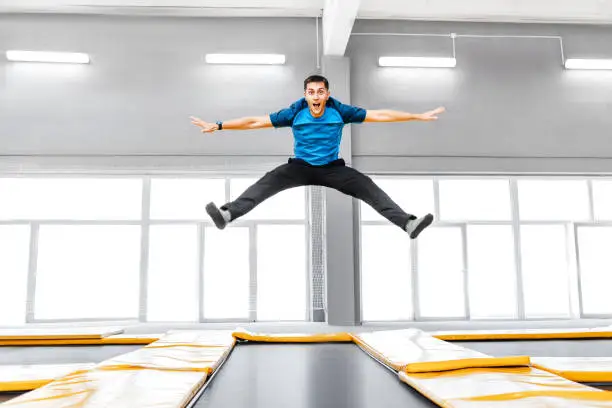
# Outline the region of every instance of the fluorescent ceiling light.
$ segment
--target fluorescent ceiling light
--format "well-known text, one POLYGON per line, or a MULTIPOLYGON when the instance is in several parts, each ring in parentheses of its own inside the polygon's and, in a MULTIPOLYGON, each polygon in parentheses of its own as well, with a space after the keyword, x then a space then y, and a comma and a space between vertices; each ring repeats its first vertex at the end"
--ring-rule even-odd
POLYGON ((567 59, 565 62, 565 69, 580 69, 603 70, 612 70, 612 59, 567 59))
POLYGON ((266 65, 275 64, 285 64, 285 55, 279 54, 206 54, 206 62, 210 64, 258 64, 266 65))
POLYGON ((6 52, 7 59, 11 61, 30 62, 41 62, 64 63, 74 63, 85 64, 90 62, 88 54, 78 53, 52 52, 22 51, 12 50, 6 52))
POLYGON ((379 65, 385 67, 431 67, 435 68, 454 67, 456 66, 456 58, 430 57, 379 57, 379 65))

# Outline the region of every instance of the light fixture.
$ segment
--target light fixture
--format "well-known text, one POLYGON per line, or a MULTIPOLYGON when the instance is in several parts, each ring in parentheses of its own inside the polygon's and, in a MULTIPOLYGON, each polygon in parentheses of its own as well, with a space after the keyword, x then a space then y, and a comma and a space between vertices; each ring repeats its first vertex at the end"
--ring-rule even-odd
POLYGON ((279 65, 285 63, 285 55, 279 54, 206 54, 206 62, 210 64, 240 64, 263 65, 279 65))
POLYGON ((11 61, 26 62, 39 62, 62 63, 67 63, 86 64, 90 62, 90 58, 87 54, 79 53, 57 52, 26 51, 12 50, 8 50, 6 54, 7 59, 11 61))
POLYGON ((389 57, 379 57, 379 65, 385 67, 415 67, 438 68, 450 68, 456 66, 456 58, 442 57, 389 57))
POLYGON ((568 69, 599 70, 612 70, 612 59, 567 59, 565 62, 565 68, 568 69))

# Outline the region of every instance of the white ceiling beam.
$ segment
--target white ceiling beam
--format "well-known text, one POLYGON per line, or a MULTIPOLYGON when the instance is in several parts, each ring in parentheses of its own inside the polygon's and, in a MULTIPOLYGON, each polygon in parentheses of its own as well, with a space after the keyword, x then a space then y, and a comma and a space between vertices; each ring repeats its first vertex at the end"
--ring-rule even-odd
POLYGON ((334 48, 342 49, 343 41, 333 40, 345 36, 355 19, 401 19, 431 21, 485 21, 508 22, 581 23, 612 24, 612 0, 400 0, 194 0, 0 0, 0 13, 68 13, 91 14, 224 17, 321 17, 321 10, 325 10, 328 39, 330 53, 337 53, 334 48))
POLYGON ((359 9, 360 0, 326 0, 323 12, 323 49, 324 55, 331 56, 343 56, 359 9))
POLYGON ((112 15, 145 15, 201 17, 320 17, 325 0, 0 0, 0 13, 66 13, 112 15))
POLYGON ((554 23, 612 23, 612 1, 606 0, 556 0, 552 3, 548 0, 410 0, 362 0, 358 18, 363 19, 402 19, 431 21, 478 21, 531 23, 531 22, 554 23))

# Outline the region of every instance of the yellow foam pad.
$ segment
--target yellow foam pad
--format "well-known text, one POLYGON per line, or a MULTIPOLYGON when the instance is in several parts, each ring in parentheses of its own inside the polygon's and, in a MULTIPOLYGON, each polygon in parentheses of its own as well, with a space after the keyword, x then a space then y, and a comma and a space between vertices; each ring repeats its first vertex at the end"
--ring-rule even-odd
POLYGON ((68 345, 147 345, 158 340, 164 334, 143 334, 139 335, 131 334, 119 334, 97 339, 48 339, 26 340, 0 340, 0 346, 45 346, 68 345))
POLYGON ((82 363, 80 364, 48 364, 26 365, 0 365, 0 392, 29 391, 40 387, 56 379, 77 371, 86 370, 91 368, 96 364, 90 363, 82 363))
POLYGON ((195 371, 211 373, 223 362, 235 344, 235 340, 229 330, 211 331, 173 331, 164 336, 157 341, 135 351, 114 357, 99 364, 99 369, 116 370, 140 368, 175 371, 195 371))
POLYGON ((136 351, 117 356, 98 364, 93 368, 59 378, 42 387, 7 402, 7 405, 28 408, 76 407, 83 408, 100 408, 105 407, 122 408, 135 407, 180 408, 184 407, 205 382, 207 377, 228 355, 235 342, 231 331, 190 331, 186 332, 174 332, 164 336, 159 340, 136 351))
POLYGON ((612 407, 612 393, 576 383, 550 373, 530 367, 514 367, 507 368, 465 369, 453 371, 433 373, 414 373, 398 372, 399 378, 441 407, 450 408, 533 408, 537 407, 558 408, 591 407, 595 408, 612 407))
POLYGON ((233 336, 237 339, 256 342, 294 343, 312 343, 335 342, 352 342, 351 334, 342 332, 338 333, 320 333, 316 334, 300 333, 285 333, 281 334, 261 333, 254 333, 244 329, 240 328, 233 332, 233 336))
POLYGON ((63 377, 35 390, 21 395, 3 404, 8 407, 31 408, 85 407, 90 408, 125 408, 144 407, 167 408, 184 408, 205 382, 208 375, 204 372, 176 371, 167 371, 147 369, 115 371, 92 369, 63 377))
POLYGON ((234 347, 236 340, 233 336, 231 330, 207 330, 203 331, 193 330, 180 331, 176 330, 174 331, 169 331, 157 341, 144 347, 163 347, 183 345, 197 347, 212 347, 216 346, 227 347, 234 347))
POLYGON ((117 345, 123 344, 132 345, 146 345, 154 342, 160 339, 164 335, 160 333, 161 334, 121 334, 109 336, 101 339, 102 344, 117 345))
POLYGON ((532 366, 555 374, 572 381, 581 382, 612 382, 612 357, 532 357, 532 366))
POLYGON ((522 356, 497 358, 450 343, 435 338, 417 329, 406 329, 352 334, 354 341, 367 352, 383 363, 397 371, 420 372, 440 371, 474 367, 527 366, 531 363, 528 356, 522 356))
POLYGON ((612 327, 601 327, 589 329, 582 328, 578 329, 527 329, 505 330, 479 330, 457 331, 442 331, 430 332, 431 335, 441 340, 451 341, 472 340, 503 340, 526 339, 569 339, 592 338, 612 338, 612 327))
POLYGON ((52 340, 75 339, 101 339, 108 336, 123 333, 123 327, 77 327, 63 328, 49 327, 47 328, 34 328, 12 329, 0 329, 0 340, 52 340))
POLYGON ((142 368, 176 371, 200 371, 208 373, 212 373, 229 354, 231 347, 215 346, 208 347, 179 345, 178 346, 160 347, 147 347, 112 358, 99 364, 98 369, 115 370, 142 368))

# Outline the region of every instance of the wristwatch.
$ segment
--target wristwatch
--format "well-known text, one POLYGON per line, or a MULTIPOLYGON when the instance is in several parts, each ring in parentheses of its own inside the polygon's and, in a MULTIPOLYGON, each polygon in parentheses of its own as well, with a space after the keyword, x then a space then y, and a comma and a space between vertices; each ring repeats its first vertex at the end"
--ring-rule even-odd
POLYGON ((218 125, 218 130, 222 130, 223 126, 223 122, 219 121, 215 123, 218 125))

